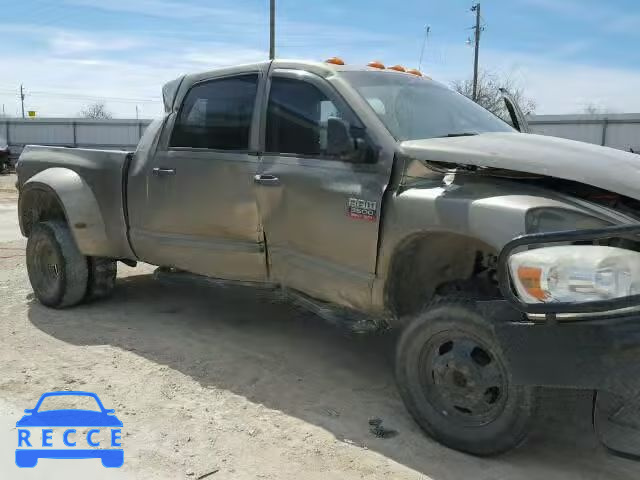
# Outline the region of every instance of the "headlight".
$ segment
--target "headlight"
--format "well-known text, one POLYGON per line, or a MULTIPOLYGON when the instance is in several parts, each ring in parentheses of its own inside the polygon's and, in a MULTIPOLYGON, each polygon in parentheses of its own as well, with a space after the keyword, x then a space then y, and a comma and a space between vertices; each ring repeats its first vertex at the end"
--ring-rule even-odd
POLYGON ((640 253, 624 249, 604 246, 555 246, 536 249, 513 254, 509 259, 509 269, 519 297, 526 303, 548 303, 563 302, 578 303, 614 299, 640 294, 640 253))

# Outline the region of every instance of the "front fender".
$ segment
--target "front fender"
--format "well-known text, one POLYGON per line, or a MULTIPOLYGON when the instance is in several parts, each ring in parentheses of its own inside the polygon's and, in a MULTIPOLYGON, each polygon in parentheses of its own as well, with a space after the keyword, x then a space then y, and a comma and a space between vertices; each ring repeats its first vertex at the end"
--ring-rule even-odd
POLYGON ((61 207, 73 236, 79 249, 84 255, 91 256, 118 257, 108 239, 102 214, 95 196, 87 182, 77 173, 67 168, 53 167, 42 171, 33 176, 21 187, 19 201, 19 218, 21 231, 24 236, 28 236, 32 223, 42 217, 42 208, 41 199, 44 193, 53 196, 61 207))
POLYGON ((403 247, 410 239, 421 238, 428 244, 421 259, 432 272, 435 284, 438 279, 447 280, 465 272, 464 265, 473 267, 475 252, 468 249, 477 244, 481 251, 490 252, 495 255, 512 239, 532 229, 539 231, 564 229, 587 225, 592 228, 609 225, 615 220, 602 218, 597 213, 561 197, 556 193, 524 184, 496 179, 468 178, 449 185, 437 181, 428 181, 403 189, 389 198, 385 206, 378 258, 376 279, 372 294, 372 303, 376 309, 387 309, 386 293, 389 289, 389 281, 394 280, 391 271, 394 259, 403 254, 403 247), (447 263, 451 255, 452 261, 447 263))

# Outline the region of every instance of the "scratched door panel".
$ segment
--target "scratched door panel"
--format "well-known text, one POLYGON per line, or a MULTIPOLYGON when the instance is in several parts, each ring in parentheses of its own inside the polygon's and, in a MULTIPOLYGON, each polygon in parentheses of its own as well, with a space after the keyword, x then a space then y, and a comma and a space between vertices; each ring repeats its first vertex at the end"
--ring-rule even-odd
POLYGON ((279 186, 257 187, 257 195, 260 213, 267 240, 271 279, 320 299, 360 309, 368 309, 371 301, 371 287, 375 272, 381 200, 389 178, 384 165, 367 165, 335 161, 272 155, 264 155, 258 173, 279 178, 279 186))
POLYGON ((257 177, 256 194, 261 221, 265 232, 271 279, 319 299, 363 310, 370 309, 371 291, 375 274, 381 199, 389 180, 391 163, 371 155, 370 161, 333 150, 338 143, 335 130, 329 126, 346 128, 354 141, 357 135, 362 153, 375 150, 363 124, 341 94, 325 79, 312 73, 298 70, 276 69, 270 75, 265 97, 262 154, 257 177))

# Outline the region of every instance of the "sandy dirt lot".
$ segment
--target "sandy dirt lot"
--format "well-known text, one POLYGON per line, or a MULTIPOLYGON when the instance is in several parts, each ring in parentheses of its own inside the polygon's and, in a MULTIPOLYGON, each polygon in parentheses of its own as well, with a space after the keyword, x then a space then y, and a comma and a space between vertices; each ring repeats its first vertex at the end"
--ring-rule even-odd
POLYGON ((591 395, 587 392, 544 391, 537 427, 527 444, 517 451, 494 459, 478 459, 444 448, 424 435, 408 416, 395 389, 392 371, 392 337, 352 337, 303 311, 246 290, 161 283, 152 279, 148 265, 132 269, 121 265, 115 295, 109 300, 62 311, 49 310, 35 302, 28 282, 24 260, 24 239, 20 238, 15 219, 15 192, 11 192, 12 177, 0 177, 0 427, 0 478, 154 478, 221 479, 343 479, 382 478, 446 480, 461 479, 640 479, 640 464, 610 456, 598 445, 590 426, 591 395), (105 470, 97 460, 42 460, 34 470, 19 469, 12 463, 17 435, 15 424, 25 408, 32 408, 42 393, 53 390, 82 390, 96 392, 124 423, 125 464, 120 470, 105 470), (381 417, 386 427, 399 431, 394 438, 380 439, 369 432, 368 418, 381 417))

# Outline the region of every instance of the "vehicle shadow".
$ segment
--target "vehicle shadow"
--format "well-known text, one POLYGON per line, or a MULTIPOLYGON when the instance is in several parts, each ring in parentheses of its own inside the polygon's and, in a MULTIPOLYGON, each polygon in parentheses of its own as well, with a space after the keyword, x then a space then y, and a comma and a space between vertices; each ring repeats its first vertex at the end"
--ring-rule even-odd
POLYGON ((554 391, 544 392, 537 426, 528 443, 518 450, 496 458, 484 459, 471 457, 441 446, 422 433, 407 413, 395 388, 392 365, 393 341, 390 335, 372 336, 354 336, 274 297, 243 289, 156 282, 150 274, 119 278, 112 299, 63 311, 49 310, 34 302, 29 305, 29 320, 40 330, 62 341, 77 345, 110 345, 129 351, 189 376, 204 386, 228 390, 249 400, 323 428, 340 440, 366 447, 437 480, 468 478, 505 478, 526 477, 533 467, 535 478, 638 478, 640 464, 612 457, 597 442, 590 425, 591 394, 554 391), (370 432, 368 421, 372 417, 382 418, 385 427, 399 431, 394 438, 377 438, 370 432))

